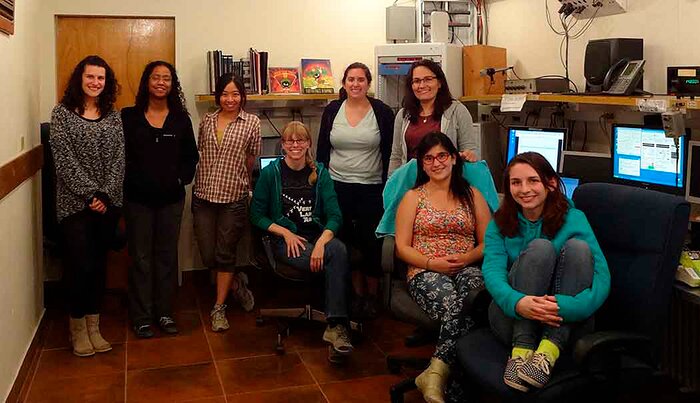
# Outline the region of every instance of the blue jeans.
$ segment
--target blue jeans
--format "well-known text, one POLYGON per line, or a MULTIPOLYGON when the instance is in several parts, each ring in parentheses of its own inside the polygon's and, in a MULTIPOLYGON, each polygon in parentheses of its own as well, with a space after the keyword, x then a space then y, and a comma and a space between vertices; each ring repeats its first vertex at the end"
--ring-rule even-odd
MULTIPOLYGON (((558 256, 550 240, 537 239, 530 242, 527 247, 513 264, 508 275, 510 285, 516 290, 530 296, 555 295, 575 295, 587 288, 591 288, 593 273, 593 260, 590 249, 584 241, 573 239, 567 241, 558 256)), ((562 323, 558 329, 534 320, 509 318, 493 301, 489 308, 489 320, 492 331, 503 343, 522 348, 535 349, 542 337, 548 339, 563 351, 568 344, 572 331, 576 334, 575 338, 593 330, 593 316, 582 322, 574 323, 562 323)))
MULTIPOLYGON (((327 319, 339 319, 344 320, 348 318, 348 297, 350 281, 350 272, 348 256, 346 246, 338 238, 334 238, 325 245, 323 271, 325 275, 325 311, 327 319)), ((300 257, 287 257, 287 248, 284 239, 280 237, 273 237, 271 244, 273 253, 276 259, 281 262, 300 270, 311 271, 310 259, 314 244, 305 241, 305 249, 300 251, 300 257)))

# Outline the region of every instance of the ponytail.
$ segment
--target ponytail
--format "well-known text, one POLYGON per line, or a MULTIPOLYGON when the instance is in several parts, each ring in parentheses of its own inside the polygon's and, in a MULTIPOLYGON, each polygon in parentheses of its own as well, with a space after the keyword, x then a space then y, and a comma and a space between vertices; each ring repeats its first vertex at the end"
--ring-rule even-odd
POLYGON ((310 150, 308 150, 306 156, 306 162, 307 166, 311 168, 311 173, 308 178, 308 182, 310 185, 314 185, 317 181, 318 177, 317 170, 317 165, 314 159, 312 158, 310 150))

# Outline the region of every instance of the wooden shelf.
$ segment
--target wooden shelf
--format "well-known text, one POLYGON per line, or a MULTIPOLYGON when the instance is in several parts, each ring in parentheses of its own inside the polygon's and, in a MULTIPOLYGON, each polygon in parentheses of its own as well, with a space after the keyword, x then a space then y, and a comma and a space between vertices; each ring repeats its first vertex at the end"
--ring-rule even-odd
MULTIPOLYGON (((559 102, 596 105, 624 106, 637 107, 637 99, 660 100, 665 100, 667 107, 674 105, 683 105, 688 109, 700 109, 698 101, 685 98, 677 99, 677 97, 658 95, 647 97, 605 96, 570 95, 560 94, 527 94, 527 101, 532 102, 559 102)), ((501 95, 496 95, 469 96, 461 97, 460 102, 467 102, 498 103, 501 99, 501 95)))
MULTIPOLYGON (((338 99, 339 94, 336 93, 332 94, 295 94, 273 95, 248 95, 247 100, 251 102, 261 101, 328 101, 338 99)), ((196 102, 214 102, 214 95, 208 94, 199 94, 195 96, 196 102)))

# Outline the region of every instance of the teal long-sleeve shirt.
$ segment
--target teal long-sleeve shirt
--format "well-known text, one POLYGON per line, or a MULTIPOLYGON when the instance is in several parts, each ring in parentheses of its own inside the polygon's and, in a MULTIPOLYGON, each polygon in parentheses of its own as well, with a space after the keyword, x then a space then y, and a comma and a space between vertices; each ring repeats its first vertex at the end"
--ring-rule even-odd
MULTIPOLYGON (((265 231, 274 223, 289 229, 292 233, 297 233, 297 226, 283 214, 281 196, 282 188, 280 167, 281 159, 277 159, 262 170, 254 190, 250 210, 250 218, 252 224, 265 231)), ((322 163, 316 162, 317 167, 316 198, 313 208, 312 220, 318 225, 321 230, 327 229, 337 234, 342 224, 342 214, 339 207, 332 179, 322 163)))
POLYGON ((590 249, 594 261, 592 286, 573 296, 555 294, 559 308, 559 314, 566 323, 585 320, 598 310, 608 296, 610 285, 610 276, 607 263, 588 221, 583 212, 570 205, 563 225, 555 236, 550 239, 542 233, 542 220, 531 222, 518 213, 520 233, 514 237, 504 237, 494 219, 486 229, 484 256, 482 270, 486 287, 496 303, 508 317, 520 318, 515 309, 517 302, 526 295, 512 288, 508 281, 508 272, 514 262, 533 239, 547 239, 551 241, 558 254, 566 241, 573 238, 586 242, 590 249))

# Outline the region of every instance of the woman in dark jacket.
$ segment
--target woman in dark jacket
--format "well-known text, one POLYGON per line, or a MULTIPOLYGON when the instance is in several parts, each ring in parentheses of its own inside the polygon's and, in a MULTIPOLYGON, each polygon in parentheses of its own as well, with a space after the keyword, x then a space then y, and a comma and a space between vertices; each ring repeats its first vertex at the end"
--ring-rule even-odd
POLYGON ((382 194, 383 186, 386 181, 393 138, 394 118, 392 110, 384 103, 367 95, 372 78, 368 66, 358 62, 348 66, 344 72, 340 99, 332 102, 326 107, 321 120, 317 152, 319 161, 326 165, 335 184, 335 188, 345 224, 339 236, 345 244, 354 247, 362 252, 363 262, 353 273, 353 286, 356 296, 353 305, 353 313, 358 316, 370 318, 376 315, 376 304, 380 274, 381 242, 375 237, 374 232, 383 214, 382 194))
POLYGON ((126 166, 124 190, 126 219, 129 249, 133 263, 130 270, 129 283, 130 316, 137 336, 143 338, 153 337, 151 326, 155 320, 163 332, 170 334, 178 333, 172 314, 172 305, 178 261, 178 243, 185 193, 184 186, 192 181, 199 158, 191 121, 186 108, 183 93, 174 67, 169 62, 155 61, 146 66, 142 75, 134 106, 122 109, 122 116, 126 147, 126 166))

